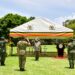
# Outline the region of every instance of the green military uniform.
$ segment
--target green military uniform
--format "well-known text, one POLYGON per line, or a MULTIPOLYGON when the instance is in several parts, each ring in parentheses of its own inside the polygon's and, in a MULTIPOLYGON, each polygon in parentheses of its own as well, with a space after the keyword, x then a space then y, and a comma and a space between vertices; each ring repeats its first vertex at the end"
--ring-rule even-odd
POLYGON ((17 48, 18 48, 17 52, 19 56, 19 66, 21 71, 24 71, 26 59, 26 48, 28 44, 29 43, 23 40, 19 41, 17 44, 17 48))
POLYGON ((73 40, 69 42, 68 45, 68 56, 70 68, 74 68, 75 55, 75 40, 73 40))
POLYGON ((1 37, 0 40, 0 57, 1 65, 5 65, 6 52, 6 43, 1 37))

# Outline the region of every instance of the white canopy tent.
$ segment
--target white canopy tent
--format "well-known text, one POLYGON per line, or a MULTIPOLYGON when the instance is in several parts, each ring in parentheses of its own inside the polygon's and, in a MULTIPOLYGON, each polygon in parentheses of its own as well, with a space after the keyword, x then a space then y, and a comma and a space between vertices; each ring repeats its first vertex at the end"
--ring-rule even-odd
POLYGON ((28 22, 14 28, 10 30, 10 35, 9 33, 10 37, 19 37, 23 36, 32 37, 33 38, 34 37, 47 38, 60 37, 60 38, 63 37, 72 37, 73 35, 73 30, 68 28, 61 25, 59 25, 45 18, 36 18, 33 20, 28 22))

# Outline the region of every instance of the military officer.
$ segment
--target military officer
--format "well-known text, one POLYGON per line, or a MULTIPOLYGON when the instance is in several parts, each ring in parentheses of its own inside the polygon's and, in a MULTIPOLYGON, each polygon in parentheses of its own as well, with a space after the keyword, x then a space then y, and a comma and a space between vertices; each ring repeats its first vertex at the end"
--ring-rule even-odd
POLYGON ((0 62, 2 66, 5 65, 6 52, 6 41, 4 37, 0 37, 0 62))
POLYGON ((24 67, 25 69, 26 56, 26 48, 29 44, 30 46, 30 44, 29 40, 23 37, 21 37, 21 39, 17 44, 17 53, 19 57, 19 65, 20 71, 24 71, 25 70, 24 67))
POLYGON ((74 67, 75 55, 75 39, 71 40, 70 40, 68 44, 68 58, 70 67, 69 68, 73 69, 74 67))
POLYGON ((35 56, 35 59, 36 61, 39 60, 39 56, 41 47, 41 43, 39 39, 39 38, 36 37, 34 43, 35 56))

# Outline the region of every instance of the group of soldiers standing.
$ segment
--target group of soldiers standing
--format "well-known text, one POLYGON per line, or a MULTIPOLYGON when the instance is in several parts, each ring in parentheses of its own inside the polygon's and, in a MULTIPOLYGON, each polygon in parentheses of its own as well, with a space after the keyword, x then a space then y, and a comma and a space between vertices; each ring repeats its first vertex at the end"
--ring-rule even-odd
MULTIPOLYGON (((74 69, 75 57, 75 39, 70 39, 68 42, 67 47, 67 51, 69 63, 69 67, 70 69, 74 69)), ((64 56, 64 52, 65 46, 63 42, 59 42, 56 46, 58 52, 56 53, 58 53, 58 57, 63 57, 64 56)))
MULTIPOLYGON (((19 65, 20 71, 24 71, 25 70, 26 56, 26 50, 27 46, 30 46, 31 44, 29 40, 30 39, 24 38, 26 37, 21 37, 17 44, 17 54, 19 58, 19 65)), ((4 37, 0 37, 0 65, 3 66, 5 65, 6 53, 6 42, 7 42, 4 37)), ((39 56, 40 46, 41 43, 39 39, 37 38, 33 40, 35 52, 35 60, 39 60, 39 56)))
MULTIPOLYGON (((26 47, 31 45, 30 41, 26 38, 22 37, 21 38, 20 40, 17 44, 17 53, 19 57, 19 65, 20 71, 24 71, 25 69, 26 57, 26 47)), ((35 60, 39 60, 40 45, 41 43, 39 39, 37 38, 34 39, 36 40, 33 40, 35 52, 35 60)))
MULTIPOLYGON (((70 40, 67 45, 68 53, 68 58, 70 67, 68 68, 73 69, 74 68, 75 54, 75 40, 73 39, 74 40, 70 40)), ((40 47, 41 43, 39 39, 37 38, 35 38, 34 42, 33 40, 34 45, 35 55, 35 60, 39 60, 40 47)), ((64 50, 65 46, 61 41, 57 46, 58 51, 58 55, 59 57, 63 57, 64 55, 64 50)), ((22 40, 27 42, 25 44, 25 45, 20 46, 23 48, 22 46, 27 47, 25 46, 31 45, 29 41, 30 40, 22 40)), ((22 66, 22 60, 21 62, 22 59, 19 58, 20 61, 19 66, 21 69, 21 65, 24 71, 24 63, 22 66)), ((21 45, 22 41, 20 44, 20 40, 18 43, 18 47, 20 50, 19 51, 22 50, 19 45, 21 45)), ((26 53, 27 52, 23 52, 21 53, 26 53)), ((24 57, 26 57, 25 54, 24 55, 24 57)), ((25 50, 27 49, 25 48, 24 48, 25 50)), ((26 58, 25 59, 26 62, 26 58)), ((18 52, 18 53, 19 53, 20 52, 18 52)), ((23 60, 23 61, 24 61, 25 60, 23 60)))
MULTIPOLYGON (((30 46, 31 44, 29 40, 30 39, 24 38, 26 37, 21 37, 17 44, 17 54, 19 58, 19 65, 20 71, 25 71, 26 55, 26 50, 27 46, 30 46)), ((75 40, 70 40, 67 45, 68 53, 68 57, 70 68, 73 69, 74 68, 75 54, 75 40)), ((6 51, 6 39, 5 41, 4 37, 0 37, 0 63, 1 65, 5 65, 6 51)), ((40 47, 41 43, 39 38, 35 38, 33 41, 34 45, 33 43, 34 47, 33 45, 35 52, 35 59, 36 61, 39 60, 39 55, 41 47, 40 49, 40 47)), ((63 47, 61 45, 60 43, 60 47, 63 47)), ((60 54, 59 55, 59 56, 63 55, 62 56, 64 55, 60 54)), ((60 53, 62 52, 60 49, 60 53)), ((58 47, 58 46, 57 45, 57 47, 58 47)))

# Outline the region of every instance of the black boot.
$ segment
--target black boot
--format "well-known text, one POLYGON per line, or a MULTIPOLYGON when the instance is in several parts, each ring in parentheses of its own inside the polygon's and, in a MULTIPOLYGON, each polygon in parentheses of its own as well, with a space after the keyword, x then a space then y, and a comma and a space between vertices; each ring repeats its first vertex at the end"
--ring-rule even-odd
POLYGON ((1 61, 1 66, 5 66, 6 65, 2 62, 1 61))
POLYGON ((25 71, 23 67, 22 70, 23 71, 25 71))
POLYGON ((20 71, 25 71, 24 68, 20 68, 20 71))
POLYGON ((71 64, 70 67, 70 69, 74 69, 74 64, 71 64))
POLYGON ((22 68, 20 68, 20 71, 22 71, 22 68))

